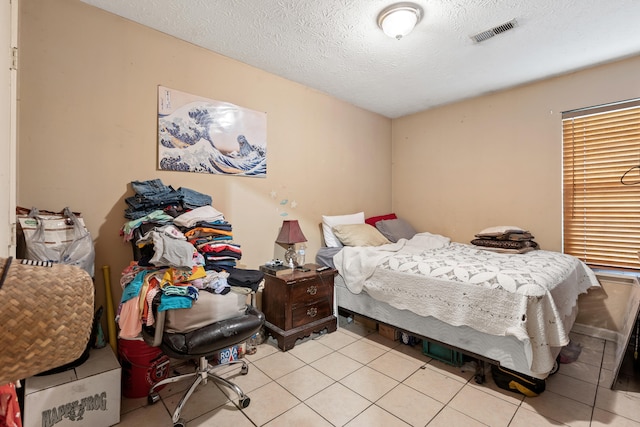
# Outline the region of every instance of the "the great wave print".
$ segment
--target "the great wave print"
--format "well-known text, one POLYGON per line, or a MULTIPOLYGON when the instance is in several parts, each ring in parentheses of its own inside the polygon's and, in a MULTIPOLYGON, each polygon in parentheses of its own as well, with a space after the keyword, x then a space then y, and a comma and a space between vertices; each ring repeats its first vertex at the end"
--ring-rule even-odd
POLYGON ((164 170, 260 177, 265 177, 267 169, 266 128, 266 114, 236 106, 228 103, 209 100, 159 86, 158 128, 159 156, 159 169, 164 170))

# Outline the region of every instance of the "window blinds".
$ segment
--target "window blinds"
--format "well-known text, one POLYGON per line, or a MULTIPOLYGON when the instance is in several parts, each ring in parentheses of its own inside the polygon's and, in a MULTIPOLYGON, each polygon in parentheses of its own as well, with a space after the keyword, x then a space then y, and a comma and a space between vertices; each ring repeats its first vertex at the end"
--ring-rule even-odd
POLYGON ((563 206, 564 228, 564 252, 578 257, 593 267, 608 267, 640 270, 638 254, 640 250, 640 99, 614 105, 563 113, 563 206))

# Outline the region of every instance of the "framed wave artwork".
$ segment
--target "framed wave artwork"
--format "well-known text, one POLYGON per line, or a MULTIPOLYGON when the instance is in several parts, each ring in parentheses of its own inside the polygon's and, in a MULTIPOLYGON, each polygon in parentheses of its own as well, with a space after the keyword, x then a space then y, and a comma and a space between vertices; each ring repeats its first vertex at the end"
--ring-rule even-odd
POLYGON ((267 165, 266 113, 252 110, 224 102, 211 100, 158 85, 158 166, 160 170, 165 170, 256 177, 266 177, 267 165))

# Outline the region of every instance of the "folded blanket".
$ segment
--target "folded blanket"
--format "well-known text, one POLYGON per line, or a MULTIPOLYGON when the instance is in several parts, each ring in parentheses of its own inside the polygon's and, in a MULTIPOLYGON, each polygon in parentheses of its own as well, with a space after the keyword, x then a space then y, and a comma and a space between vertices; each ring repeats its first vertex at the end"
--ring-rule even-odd
POLYGON ((532 251, 536 250, 536 248, 530 247, 526 247, 519 249, 505 249, 501 248, 485 247, 478 247, 478 249, 483 250, 499 253, 506 254, 523 254, 532 251))
POLYGON ((402 249, 415 253, 421 252, 426 249, 434 249, 444 247, 450 243, 450 239, 443 236, 424 232, 416 234, 413 238, 409 240, 402 238, 395 243, 388 244, 374 247, 345 247, 333 257, 333 261, 339 273, 345 280, 345 282, 350 291, 354 293, 359 293, 363 290, 364 281, 372 275, 377 266, 402 249))
POLYGON ((532 240, 524 240, 520 241, 506 240, 480 239, 473 239, 471 242, 473 245, 486 247, 506 249, 510 249, 537 248, 538 244, 532 240))
POLYGON ((518 241, 523 240, 530 240, 534 238, 532 234, 528 232, 506 232, 506 233, 495 235, 477 234, 474 236, 480 239, 503 240, 514 240, 518 241))

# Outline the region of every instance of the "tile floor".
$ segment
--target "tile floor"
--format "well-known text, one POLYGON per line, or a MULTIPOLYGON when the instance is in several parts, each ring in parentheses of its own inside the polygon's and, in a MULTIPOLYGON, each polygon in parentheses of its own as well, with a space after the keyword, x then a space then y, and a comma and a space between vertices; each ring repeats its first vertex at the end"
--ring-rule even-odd
MULTIPOLYGON (((584 346, 580 358, 574 363, 561 365, 559 372, 547 380, 547 390, 538 397, 530 398, 496 388, 489 374, 484 385, 476 384, 473 373, 461 368, 455 368, 423 355, 419 349, 388 340, 359 324, 350 324, 340 327, 336 332, 300 340, 292 350, 281 353, 272 338, 260 345, 256 354, 245 356, 250 363, 248 376, 238 375, 238 366, 221 368, 252 399, 249 408, 238 410, 236 396, 212 382, 198 388, 186 405, 182 415, 189 427, 202 426, 330 427, 463 426, 640 426, 640 380, 634 376, 632 359, 626 358, 614 391, 609 386, 613 377, 614 344, 603 340, 572 333, 572 339, 584 346)), ((148 406, 145 399, 122 399, 122 411, 120 426, 172 426, 171 415, 189 381, 168 385, 160 392, 161 402, 148 406)))

